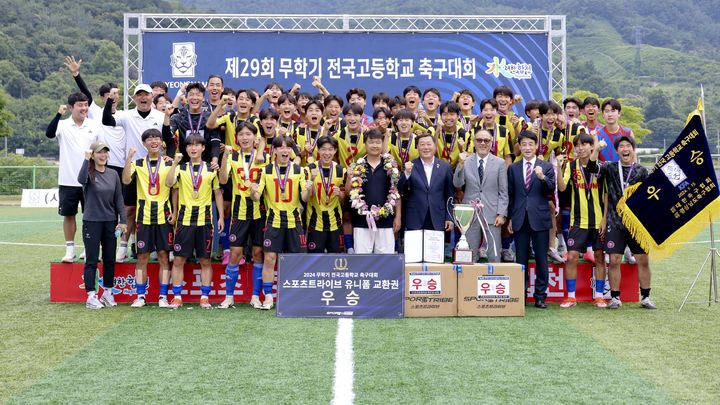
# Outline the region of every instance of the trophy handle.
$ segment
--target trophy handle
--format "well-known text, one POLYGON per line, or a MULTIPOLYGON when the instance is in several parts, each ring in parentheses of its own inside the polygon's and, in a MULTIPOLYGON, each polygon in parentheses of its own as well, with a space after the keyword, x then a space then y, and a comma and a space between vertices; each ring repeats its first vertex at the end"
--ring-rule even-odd
POLYGON ((454 198, 455 197, 451 196, 447 199, 446 204, 446 210, 452 220, 454 226, 459 228, 460 227, 450 207, 451 204, 454 204, 454 198))

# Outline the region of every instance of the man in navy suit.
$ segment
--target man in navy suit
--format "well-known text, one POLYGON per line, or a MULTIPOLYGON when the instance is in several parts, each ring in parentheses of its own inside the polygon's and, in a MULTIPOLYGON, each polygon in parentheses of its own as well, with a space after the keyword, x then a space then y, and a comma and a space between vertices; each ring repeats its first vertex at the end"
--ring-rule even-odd
POLYGON ((436 149, 436 139, 430 134, 422 134, 417 139, 417 146, 420 157, 406 163, 404 174, 400 177, 398 186, 399 190, 405 193, 407 202, 403 208, 408 215, 403 217, 406 219, 405 225, 407 230, 430 229, 428 230, 448 231, 453 228, 453 222, 446 208, 447 201, 454 193, 452 178, 452 170, 450 164, 434 156, 436 149))
MULTIPOLYGON (((527 290, 529 282, 528 264, 530 244, 531 239, 535 252, 547 252, 549 243, 549 231, 552 225, 548 202, 555 190, 555 175, 553 167, 550 163, 536 157, 538 144, 536 135, 529 131, 524 131, 519 134, 517 141, 523 157, 520 161, 513 163, 508 169, 508 183, 510 222, 510 230, 515 235, 516 253, 516 262, 526 267, 525 282, 527 290)), ((535 306, 539 308, 548 308, 545 302, 548 282, 548 266, 546 254, 536 254, 536 274, 534 294, 535 306)))

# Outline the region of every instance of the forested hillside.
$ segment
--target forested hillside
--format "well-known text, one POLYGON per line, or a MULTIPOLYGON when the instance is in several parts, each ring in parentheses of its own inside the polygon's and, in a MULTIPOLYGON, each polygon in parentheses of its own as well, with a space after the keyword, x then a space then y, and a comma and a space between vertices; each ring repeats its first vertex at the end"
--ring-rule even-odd
POLYGON ((114 2, 105 0, 46 1, 36 0, 5 0, 0 19, 0 98, 5 99, 0 101, 0 137, 10 132, 2 125, 5 121, 13 131, 8 143, 10 151, 22 147, 30 155, 54 156, 57 152, 57 144, 44 139, 44 128, 75 85, 62 63, 64 56, 71 54, 83 59, 83 75, 94 92, 103 80, 122 82, 122 28, 124 12, 205 12, 269 14, 277 13, 392 14, 567 14, 568 46, 568 92, 587 90, 605 97, 621 97, 626 103, 643 108, 645 127, 653 131, 644 141, 644 146, 661 146, 663 138, 674 139, 683 123, 683 118, 696 104, 701 82, 706 88, 709 133, 714 136, 720 114, 718 98, 714 95, 720 84, 720 47, 715 46, 720 38, 720 12, 711 1, 666 1, 661 4, 647 0, 585 3, 566 0, 529 2, 517 0, 507 0, 500 5, 488 1, 450 0, 442 2, 421 0, 401 4, 375 0, 336 2, 318 0, 239 2, 208 0, 182 0, 184 4, 159 0, 114 2), (640 32, 641 49, 639 54, 635 47, 636 31, 640 32))

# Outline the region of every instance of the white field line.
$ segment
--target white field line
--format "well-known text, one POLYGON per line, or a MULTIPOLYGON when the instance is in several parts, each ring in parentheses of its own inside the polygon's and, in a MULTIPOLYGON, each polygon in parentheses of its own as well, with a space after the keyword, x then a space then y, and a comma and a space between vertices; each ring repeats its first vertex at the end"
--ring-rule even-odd
POLYGON ((10 224, 29 223, 50 223, 63 222, 63 220, 28 220, 24 221, 0 221, 0 224, 10 224))
MULTIPOLYGON (((66 245, 64 244, 45 244, 31 243, 9 242, 0 241, 0 245, 8 245, 29 246, 51 247, 66 247, 66 245)), ((75 245, 76 248, 84 248, 84 246, 82 245, 75 245)))
POLYGON ((333 389, 334 397, 331 404, 335 405, 344 404, 353 404, 354 398, 353 386, 354 386, 353 322, 351 318, 340 318, 338 321, 338 328, 336 338, 335 371, 335 375, 333 389))

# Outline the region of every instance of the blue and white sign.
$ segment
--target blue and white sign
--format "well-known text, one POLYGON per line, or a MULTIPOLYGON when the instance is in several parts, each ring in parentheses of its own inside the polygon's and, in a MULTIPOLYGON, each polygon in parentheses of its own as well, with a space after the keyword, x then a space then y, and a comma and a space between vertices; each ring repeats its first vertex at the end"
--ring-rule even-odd
POLYGON ((450 99, 454 91, 467 88, 474 92, 477 104, 483 98, 492 96, 493 88, 506 84, 525 99, 548 99, 549 67, 548 68, 547 34, 494 33, 385 33, 197 32, 146 32, 143 36, 141 78, 144 83, 160 80, 169 84, 171 97, 184 83, 196 81, 205 82, 210 74, 220 74, 226 86, 234 88, 255 88, 261 92, 269 82, 279 82, 287 91, 296 83, 301 84, 301 91, 318 92, 311 85, 314 76, 320 76, 329 92, 342 95, 350 88, 359 87, 364 88, 369 98, 376 92, 385 92, 392 96, 401 94, 404 88, 412 84, 424 90, 433 86, 441 92, 443 100, 450 99))
POLYGON ((277 303, 277 317, 316 317, 389 318, 404 318, 404 255, 318 254, 280 254, 278 260, 277 303))

